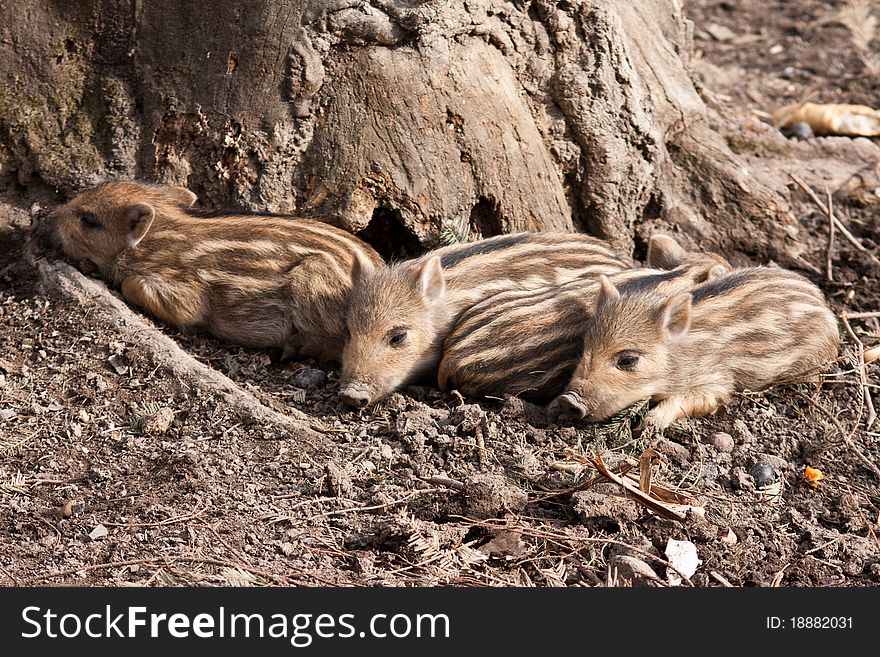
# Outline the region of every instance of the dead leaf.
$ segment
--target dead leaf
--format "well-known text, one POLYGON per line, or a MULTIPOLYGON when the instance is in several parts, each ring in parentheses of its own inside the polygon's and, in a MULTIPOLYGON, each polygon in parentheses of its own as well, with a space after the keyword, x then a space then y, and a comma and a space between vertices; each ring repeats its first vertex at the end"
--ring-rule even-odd
POLYGON ((649 495, 651 494, 651 487, 652 467, 660 455, 652 448, 648 448, 640 455, 639 462, 639 487, 642 492, 649 495))
POLYGON ((624 488, 634 499, 664 518, 684 522, 687 518, 686 513, 673 509, 669 505, 658 501, 645 494, 635 486, 611 472, 607 469, 599 454, 597 453, 594 464, 598 471, 609 480, 624 488))

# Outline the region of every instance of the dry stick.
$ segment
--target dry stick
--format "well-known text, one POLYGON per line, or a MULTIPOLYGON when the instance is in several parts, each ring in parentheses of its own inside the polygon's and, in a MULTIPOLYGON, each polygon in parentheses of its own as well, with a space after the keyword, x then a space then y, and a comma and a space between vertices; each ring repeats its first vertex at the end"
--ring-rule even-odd
POLYGON ((426 478, 420 478, 426 483, 438 486, 445 486, 457 490, 462 490, 465 488, 465 484, 461 481, 446 477, 440 476, 434 476, 426 478))
POLYGON ((867 248, 863 246, 838 219, 834 215, 830 207, 824 205, 812 189, 803 181, 795 175, 790 173, 789 175, 793 181, 807 193, 818 207, 823 211, 846 238, 849 241, 860 251, 867 251, 867 248))
POLYGON ((788 562, 781 570, 776 573, 771 581, 770 586, 772 588, 776 588, 780 586, 785 570, 792 565, 793 562, 788 562))
POLYGON ((22 586, 31 586, 36 582, 51 578, 60 577, 86 571, 122 567, 130 565, 148 565, 155 566, 160 561, 164 561, 167 566, 169 560, 177 562, 201 563, 211 565, 240 569, 258 576, 277 581, 286 585, 290 585, 290 579, 282 576, 271 573, 239 563, 208 557, 190 557, 178 556, 176 557, 159 557, 86 565, 36 576, 22 582, 22 586))
POLYGON ((246 563, 246 558, 239 551, 228 544, 210 524, 206 523, 202 523, 200 526, 207 528, 214 536, 229 552, 241 561, 246 563))
MULTIPOLYGON (((416 496, 422 494, 428 494, 447 493, 451 492, 449 488, 438 488, 418 489, 413 491, 401 498, 390 502, 377 505, 334 510, 310 516, 306 520, 310 521, 314 519, 349 513, 373 511, 383 511, 393 506, 404 503, 416 496)), ((295 520, 290 518, 291 521, 295 520)))
POLYGON ((850 319, 859 319, 876 318, 880 317, 880 312, 873 311, 871 312, 861 312, 847 313, 847 317, 850 319))
POLYGON ((155 527, 178 523, 193 519, 202 514, 207 508, 207 506, 192 512, 190 514, 177 516, 160 521, 145 523, 131 522, 133 523, 117 523, 105 521, 101 522, 104 526, 111 527, 129 528, 140 527, 155 527))
POLYGON ((826 192, 828 204, 828 223, 829 229, 826 258, 826 275, 828 281, 833 281, 832 258, 833 247, 835 232, 835 227, 833 219, 832 200, 831 194, 826 188, 826 192))
POLYGON ((842 311, 841 318, 847 332, 851 339, 857 344, 858 350, 858 368, 862 391, 865 402, 868 409, 868 416, 866 420, 866 430, 870 430, 877 416, 870 393, 870 391, 867 387, 867 379, 864 350, 864 345, 854 332, 849 324, 846 311, 842 311))
POLYGON ((4 568, 0 565, 0 571, 8 578, 12 581, 15 586, 21 586, 21 582, 10 573, 4 568))
POLYGON ((184 351, 174 340, 153 328, 124 302, 112 295, 103 283, 82 275, 78 270, 63 262, 50 263, 43 258, 37 262, 39 273, 45 287, 81 304, 111 315, 118 324, 118 330, 125 339, 152 354, 157 363, 165 368, 184 383, 217 394, 231 410, 262 425, 279 427, 298 437, 302 442, 317 447, 327 443, 320 426, 312 427, 315 421, 304 413, 294 408, 287 408, 284 413, 275 410, 264 404, 246 390, 218 371, 211 368, 184 351))
POLYGON ((719 573, 715 571, 710 571, 710 576, 720 583, 725 587, 733 587, 733 585, 724 577, 719 573))
POLYGON ((843 534, 841 534, 836 537, 820 545, 805 552, 804 555, 810 555, 821 550, 842 540, 846 536, 843 534))
POLYGON ((597 453, 593 462, 594 466, 602 475, 622 488, 631 495, 633 499, 645 506, 658 515, 663 518, 683 522, 687 521, 687 514, 672 508, 667 504, 654 499, 634 485, 628 485, 626 481, 610 472, 602 461, 601 456, 597 453))

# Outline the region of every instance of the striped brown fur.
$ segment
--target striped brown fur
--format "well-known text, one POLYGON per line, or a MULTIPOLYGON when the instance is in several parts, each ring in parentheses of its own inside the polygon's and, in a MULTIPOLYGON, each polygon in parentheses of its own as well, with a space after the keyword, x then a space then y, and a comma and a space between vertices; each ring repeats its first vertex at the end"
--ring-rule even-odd
POLYGON ((737 270, 697 287, 692 293, 664 294, 643 290, 627 291, 604 280, 585 332, 584 353, 567 391, 559 398, 560 404, 576 415, 599 422, 639 400, 650 398, 658 403, 646 417, 646 424, 661 429, 681 418, 709 414, 728 401, 735 391, 763 389, 775 384, 811 378, 837 358, 839 339, 837 323, 820 290, 803 276, 777 267, 756 267, 737 270))
POLYGON ((435 374, 444 339, 457 318, 471 306, 497 293, 514 290, 528 290, 581 278, 594 278, 602 274, 612 274, 632 266, 629 259, 613 252, 606 243, 586 235, 541 232, 499 236, 474 243, 456 245, 436 250, 420 258, 378 268, 365 265, 356 268, 354 289, 346 317, 348 336, 343 355, 339 397, 354 406, 364 406, 389 394, 399 387, 420 377, 435 374))
POLYGON ((124 298, 177 328, 200 327, 228 342, 259 348, 283 348, 287 357, 301 355, 337 361, 341 355, 344 325, 343 315, 355 254, 374 265, 382 265, 381 259, 371 247, 344 231, 318 221, 273 215, 246 216, 239 213, 205 215, 189 208, 197 197, 185 188, 114 181, 79 195, 50 214, 49 223, 68 257, 91 263, 108 283, 121 289, 124 298))
MULTIPOLYGON (((508 394, 539 402, 547 402, 561 393, 570 380, 583 352, 584 327, 599 289, 595 279, 589 278, 533 290, 515 290, 497 294, 475 305, 462 314, 445 340, 438 375, 440 387, 446 390, 455 389, 469 396, 500 396, 508 394)), ((649 264, 675 266, 672 270, 641 268, 621 272, 608 277, 617 285, 663 293, 690 290, 710 276, 717 276, 729 270, 729 265, 722 257, 708 253, 686 253, 670 238, 652 238, 649 244, 649 264)))

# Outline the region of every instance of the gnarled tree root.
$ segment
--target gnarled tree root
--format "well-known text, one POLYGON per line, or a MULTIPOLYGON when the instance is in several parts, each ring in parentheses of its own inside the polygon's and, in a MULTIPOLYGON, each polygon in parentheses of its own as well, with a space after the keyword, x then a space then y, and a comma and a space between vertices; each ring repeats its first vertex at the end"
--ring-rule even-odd
POLYGON ((249 421, 283 430, 310 447, 320 449, 326 442, 325 436, 320 432, 317 421, 296 409, 288 409, 285 414, 269 408, 226 376, 198 361, 179 347, 173 340, 151 326, 146 321, 113 295, 102 282, 86 277, 74 268, 61 261, 51 262, 41 259, 36 262, 45 292, 58 294, 112 318, 117 323, 119 332, 126 340, 151 354, 156 364, 186 383, 203 391, 219 395, 235 413, 249 421))

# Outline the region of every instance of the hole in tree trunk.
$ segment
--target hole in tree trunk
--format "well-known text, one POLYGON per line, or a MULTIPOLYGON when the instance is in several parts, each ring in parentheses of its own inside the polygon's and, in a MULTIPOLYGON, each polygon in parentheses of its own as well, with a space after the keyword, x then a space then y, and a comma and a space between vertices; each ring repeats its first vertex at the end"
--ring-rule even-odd
POLYGON ((418 239, 410 230, 405 227, 399 210, 384 208, 376 208, 368 225, 355 235, 372 246, 382 257, 387 262, 404 259, 420 255, 425 251, 418 239))
POLYGON ((495 200, 481 197, 471 210, 470 222, 473 229, 479 233, 483 238, 499 235, 503 233, 503 225, 499 207, 495 200))

